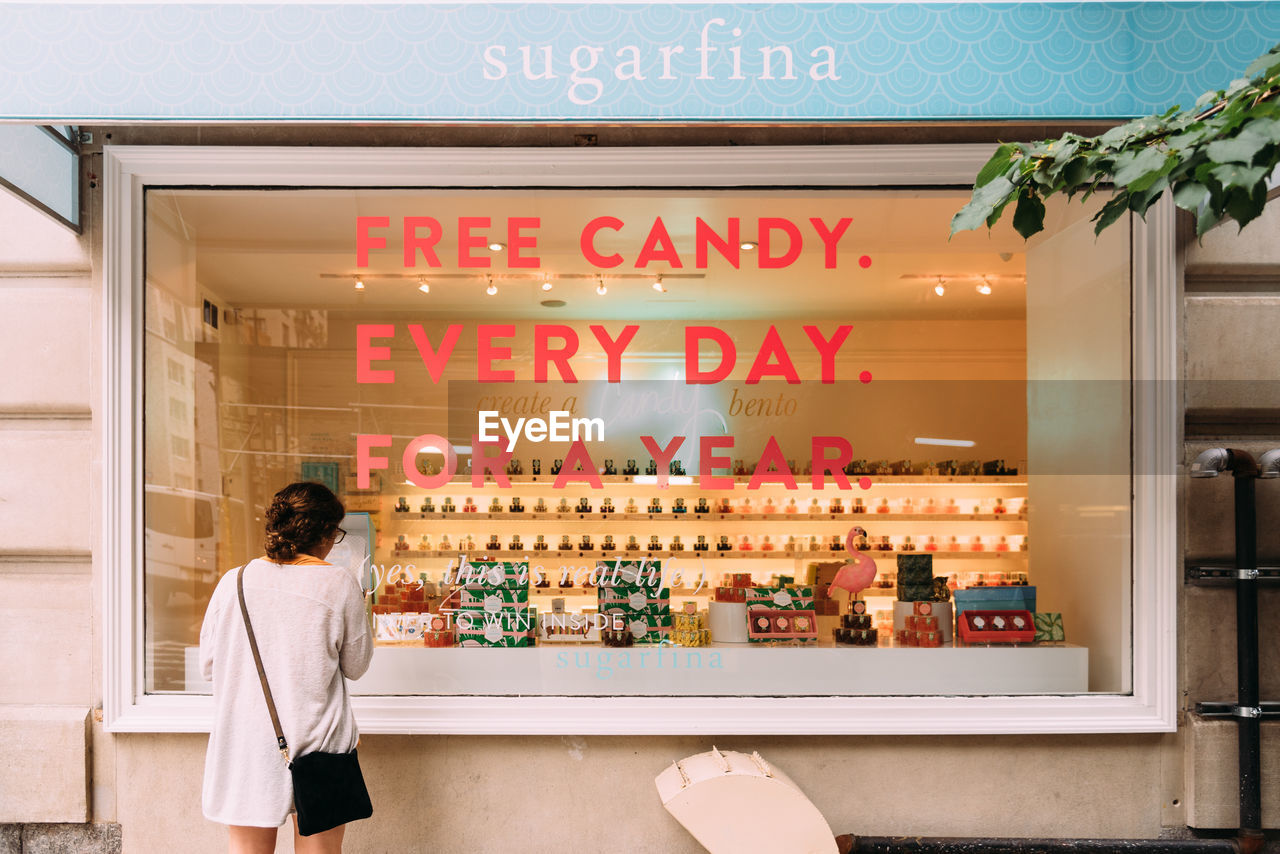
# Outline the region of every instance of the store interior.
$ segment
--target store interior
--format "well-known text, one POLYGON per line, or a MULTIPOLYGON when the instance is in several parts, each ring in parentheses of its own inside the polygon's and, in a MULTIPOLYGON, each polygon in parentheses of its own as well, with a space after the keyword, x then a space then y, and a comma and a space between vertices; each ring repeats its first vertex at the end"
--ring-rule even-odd
POLYGON ((297 478, 329 482, 371 538, 371 561, 353 569, 368 588, 381 648, 361 693, 896 694, 1128 692, 1130 683, 1129 235, 1092 236, 1093 203, 1051 206, 1044 234, 1025 242, 1007 226, 948 237, 948 222, 967 194, 955 191, 181 190, 148 191, 145 299, 146 668, 148 691, 206 691, 189 666, 205 604, 220 575, 261 554, 263 510, 276 490, 297 478), (583 649, 612 646, 613 629, 577 632, 583 622, 549 617, 605 611, 599 565, 623 561, 661 567, 664 617, 631 640, 699 666, 624 673, 572 666, 583 649), (458 568, 488 559, 526 566, 531 577, 509 586, 531 617, 529 647, 470 649, 449 610, 459 604, 458 568), (573 443, 520 438, 512 449, 505 483, 471 476, 479 413, 492 410, 513 421, 559 411, 600 424, 582 445, 598 485, 580 470, 558 486, 558 462, 574 458, 573 443), (962 643, 953 595, 980 587, 1059 617, 1063 638, 1015 643, 962 643), (813 621, 804 637, 747 638, 714 618, 737 589, 789 591, 813 621), (947 600, 945 637, 934 651, 903 642, 899 558, 926 556, 947 600), (852 548, 875 562, 871 583, 856 595, 826 586, 852 548), (440 234, 407 268, 401 224, 416 216, 440 234), (848 445, 848 476, 815 484, 815 436, 832 456, 848 445), (386 217, 366 265, 357 266, 359 217, 386 217), (359 436, 388 437, 368 482, 360 483, 359 436), (734 359, 708 339, 689 361, 689 328, 734 344, 734 359), (643 436, 660 448, 685 438, 661 472, 643 436), (611 381, 608 348, 635 327, 611 381), (688 383, 693 369, 727 368, 714 382, 688 383), (847 337, 826 360, 819 345, 849 326, 847 337), (453 457, 455 476, 423 488, 453 457), (577 339, 572 356, 548 356, 577 339), (431 629, 443 613, 450 632, 431 629))

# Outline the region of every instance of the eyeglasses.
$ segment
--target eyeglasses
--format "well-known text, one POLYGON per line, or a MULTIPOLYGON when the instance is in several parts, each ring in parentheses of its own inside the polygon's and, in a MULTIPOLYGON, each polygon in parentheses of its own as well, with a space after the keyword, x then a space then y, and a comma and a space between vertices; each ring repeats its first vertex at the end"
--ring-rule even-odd
POLYGON ((336 536, 334 540, 335 545, 342 542, 346 535, 346 531, 338 527, 336 536))

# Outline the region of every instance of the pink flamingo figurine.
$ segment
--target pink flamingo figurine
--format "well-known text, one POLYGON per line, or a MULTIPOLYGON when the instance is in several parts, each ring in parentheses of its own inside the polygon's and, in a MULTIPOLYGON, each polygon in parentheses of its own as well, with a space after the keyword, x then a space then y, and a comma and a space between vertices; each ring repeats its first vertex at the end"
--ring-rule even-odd
POLYGON ((855 595, 870 586, 877 574, 876 564, 867 554, 856 549, 856 537, 867 536, 865 530, 858 526, 853 526, 846 537, 846 549, 850 559, 846 563, 837 573, 828 589, 828 598, 834 589, 839 588, 849 591, 851 595, 855 595))

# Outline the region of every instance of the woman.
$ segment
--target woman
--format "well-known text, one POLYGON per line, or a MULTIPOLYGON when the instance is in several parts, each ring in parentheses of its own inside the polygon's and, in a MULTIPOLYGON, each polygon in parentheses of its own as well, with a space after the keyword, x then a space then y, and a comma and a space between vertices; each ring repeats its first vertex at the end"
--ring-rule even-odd
MULTIPOLYGON (((374 647, 361 590, 352 572, 323 561, 342 536, 343 505, 325 485, 296 482, 277 492, 266 514, 266 556, 250 561, 244 568, 244 595, 266 675, 291 754, 295 756, 315 751, 346 752, 355 748, 359 735, 349 704, 344 678, 358 679, 367 670, 374 647)), ((230 854, 270 854, 275 848, 277 830, 293 810, 291 775, 279 750, 250 648, 237 594, 237 570, 224 575, 211 597, 201 631, 200 658, 204 678, 212 680, 215 712, 204 773, 203 810, 207 818, 230 826, 230 854)), ((317 854, 341 851, 344 826, 307 837, 298 836, 295 816, 295 852, 317 854)))

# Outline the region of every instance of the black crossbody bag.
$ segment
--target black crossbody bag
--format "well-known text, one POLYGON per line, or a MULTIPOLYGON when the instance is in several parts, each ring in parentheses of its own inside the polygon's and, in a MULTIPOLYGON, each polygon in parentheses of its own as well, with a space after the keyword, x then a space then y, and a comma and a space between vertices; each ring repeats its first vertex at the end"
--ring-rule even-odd
POLYGON ((352 821, 369 818, 374 810, 361 772, 355 748, 348 753, 329 753, 316 751, 291 759, 262 663, 244 597, 242 568, 238 571, 237 590, 241 611, 250 646, 276 736, 278 747, 291 772, 298 831, 302 837, 317 834, 352 821))

